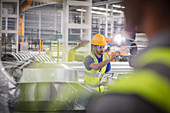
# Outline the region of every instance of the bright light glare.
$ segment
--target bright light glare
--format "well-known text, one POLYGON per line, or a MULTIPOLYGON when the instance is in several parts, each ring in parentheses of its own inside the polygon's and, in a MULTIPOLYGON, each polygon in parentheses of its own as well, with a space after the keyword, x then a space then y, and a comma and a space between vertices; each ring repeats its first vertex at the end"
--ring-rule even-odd
POLYGON ((126 40, 124 36, 121 34, 117 34, 114 38, 114 42, 118 45, 119 45, 123 44, 126 40))

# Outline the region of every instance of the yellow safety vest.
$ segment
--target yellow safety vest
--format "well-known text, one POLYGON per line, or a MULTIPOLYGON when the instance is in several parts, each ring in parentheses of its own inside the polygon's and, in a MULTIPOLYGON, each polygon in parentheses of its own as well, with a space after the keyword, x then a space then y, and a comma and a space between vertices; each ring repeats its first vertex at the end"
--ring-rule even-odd
MULTIPOLYGON (((106 70, 107 65, 105 65, 102 69, 95 71, 97 70, 92 69, 90 70, 86 69, 86 66, 85 69, 85 83, 92 87, 96 90, 100 92, 104 92, 104 86, 100 86, 99 83, 100 82, 102 77, 106 70)), ((98 61, 96 57, 92 52, 89 56, 91 56, 94 60, 97 65, 98 61)), ((108 59, 109 58, 107 54, 104 53, 102 57, 104 59, 101 61, 104 61, 108 59)))

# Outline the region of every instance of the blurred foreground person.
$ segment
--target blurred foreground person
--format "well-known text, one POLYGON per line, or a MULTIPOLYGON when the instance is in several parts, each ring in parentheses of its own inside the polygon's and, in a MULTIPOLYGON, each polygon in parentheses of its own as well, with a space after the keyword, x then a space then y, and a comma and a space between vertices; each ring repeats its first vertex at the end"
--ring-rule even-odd
POLYGON ((135 61, 135 72, 131 75, 129 79, 123 80, 109 87, 108 93, 99 98, 94 102, 90 106, 89 113, 170 113, 170 12, 169 14, 170 8, 170 0, 123 0, 123 4, 125 7, 126 29, 131 31, 142 32, 146 33, 149 43, 148 47, 141 52, 138 56, 135 61))

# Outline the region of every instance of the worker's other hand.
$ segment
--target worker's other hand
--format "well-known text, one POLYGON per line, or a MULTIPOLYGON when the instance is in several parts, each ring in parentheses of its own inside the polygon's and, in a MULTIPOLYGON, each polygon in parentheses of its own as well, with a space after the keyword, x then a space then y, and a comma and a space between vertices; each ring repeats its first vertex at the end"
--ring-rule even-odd
POLYGON ((115 59, 120 56, 120 51, 116 51, 115 54, 114 52, 110 58, 110 62, 111 61, 114 59, 115 59))
POLYGON ((106 86, 107 82, 101 82, 103 83, 99 83, 99 85, 106 86))

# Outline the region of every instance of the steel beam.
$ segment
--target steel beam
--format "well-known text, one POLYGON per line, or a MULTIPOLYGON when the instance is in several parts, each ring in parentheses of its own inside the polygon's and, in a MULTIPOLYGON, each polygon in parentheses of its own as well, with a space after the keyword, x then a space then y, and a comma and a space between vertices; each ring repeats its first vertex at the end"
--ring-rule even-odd
POLYGON ((120 3, 122 1, 120 0, 110 0, 106 1, 102 1, 93 3, 93 7, 101 6, 105 6, 106 4, 110 5, 108 4, 120 3))
POLYGON ((20 7, 20 12, 22 12, 22 13, 26 11, 32 4, 32 0, 25 0, 20 7))
POLYGON ((106 4, 106 14, 105 19, 106 17, 105 26, 105 37, 108 38, 108 4, 106 4))
POLYGON ((63 22, 63 29, 62 40, 63 38, 62 43, 62 60, 63 62, 67 62, 68 60, 68 23, 69 19, 68 21, 69 17, 69 6, 67 2, 68 2, 68 0, 64 0, 63 3, 63 19, 64 17, 63 22))

